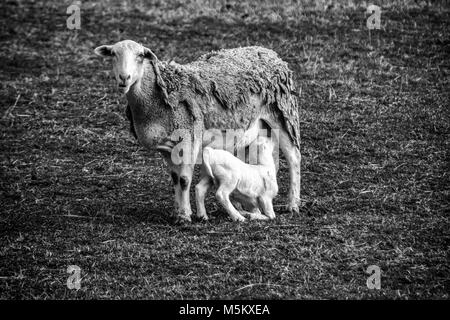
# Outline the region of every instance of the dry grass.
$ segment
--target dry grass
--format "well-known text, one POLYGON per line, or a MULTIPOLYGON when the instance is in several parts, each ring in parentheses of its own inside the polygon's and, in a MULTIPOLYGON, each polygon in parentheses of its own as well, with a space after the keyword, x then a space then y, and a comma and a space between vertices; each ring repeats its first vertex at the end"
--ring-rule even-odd
MULTIPOLYGON (((364 2, 300 1, 301 12, 287 2, 277 6, 268 0, 255 11, 250 2, 232 1, 195 9, 195 2, 151 2, 111 1, 103 5, 86 2, 82 8, 82 28, 79 32, 65 29, 65 5, 57 0, 43 4, 9 0, 1 5, 0 101, 0 177, 0 298, 332 298, 447 298, 449 291, 449 176, 449 9, 443 5, 408 0, 382 5, 382 30, 367 34, 364 2), (109 66, 93 55, 94 46, 128 38, 135 39, 150 46, 160 58, 186 62, 214 49, 257 44, 276 50, 296 73, 302 109, 302 215, 294 218, 278 209, 278 219, 271 223, 231 224, 210 197, 207 203, 214 221, 174 227, 166 219, 171 208, 172 193, 161 157, 140 148, 128 132, 124 113, 124 101, 115 90, 109 66), (82 267, 82 288, 77 292, 66 289, 66 267, 72 264, 82 267), (367 290, 365 269, 373 263, 382 268, 382 290, 367 290)), ((287 171, 283 162, 280 174, 281 192, 275 203, 278 207, 286 201, 287 171)))

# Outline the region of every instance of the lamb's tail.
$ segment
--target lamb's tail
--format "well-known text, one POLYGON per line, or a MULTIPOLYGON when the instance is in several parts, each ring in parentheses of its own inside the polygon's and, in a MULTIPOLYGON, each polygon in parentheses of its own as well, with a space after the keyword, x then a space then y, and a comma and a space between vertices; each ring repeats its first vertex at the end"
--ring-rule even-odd
POLYGON ((211 164, 211 154, 213 150, 209 147, 205 147, 203 151, 203 164, 205 168, 206 174, 212 178, 215 184, 215 179, 212 171, 211 164))

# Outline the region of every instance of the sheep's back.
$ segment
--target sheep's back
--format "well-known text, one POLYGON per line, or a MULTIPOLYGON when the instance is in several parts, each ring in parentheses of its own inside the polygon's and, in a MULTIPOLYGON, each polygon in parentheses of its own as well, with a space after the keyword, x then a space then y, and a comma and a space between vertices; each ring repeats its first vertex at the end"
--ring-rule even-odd
MULTIPOLYGON (((295 142, 300 138, 296 128, 298 124, 298 110, 292 78, 292 74, 286 62, 280 59, 275 51, 257 46, 252 46, 214 51, 203 55, 196 61, 183 65, 165 65, 165 69, 162 75, 167 85, 167 91, 172 101, 179 100, 196 100, 195 95, 213 97, 225 108, 235 113, 248 112, 244 110, 249 103, 251 95, 256 94, 260 95, 265 103, 276 106, 285 119, 289 133, 295 142)), ((245 115, 245 122, 249 125, 252 121, 251 116, 245 115)))

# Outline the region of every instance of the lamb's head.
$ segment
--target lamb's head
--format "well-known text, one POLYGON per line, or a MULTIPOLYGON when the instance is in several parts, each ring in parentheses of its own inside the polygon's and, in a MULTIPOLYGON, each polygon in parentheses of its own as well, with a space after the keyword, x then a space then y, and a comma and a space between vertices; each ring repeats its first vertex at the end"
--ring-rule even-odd
POLYGON ((273 140, 269 137, 260 136, 256 138, 256 143, 258 150, 258 164, 266 165, 268 164, 272 164, 274 160, 272 155, 274 150, 274 145, 273 140))
POLYGON ((113 57, 113 70, 119 87, 124 94, 128 92, 131 86, 143 78, 144 69, 143 64, 146 59, 153 60, 158 60, 151 50, 131 40, 124 40, 112 45, 103 45, 98 47, 94 50, 97 55, 105 57, 113 57))

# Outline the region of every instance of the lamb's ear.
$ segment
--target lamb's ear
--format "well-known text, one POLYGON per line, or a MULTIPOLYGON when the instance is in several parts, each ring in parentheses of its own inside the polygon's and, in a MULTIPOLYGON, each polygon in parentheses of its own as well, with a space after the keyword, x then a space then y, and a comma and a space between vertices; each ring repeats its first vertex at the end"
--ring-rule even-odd
POLYGON ((99 56, 108 57, 113 56, 112 46, 110 45, 103 45, 98 47, 93 51, 99 56))
POLYGON ((149 49, 145 47, 144 48, 144 57, 148 59, 153 61, 157 61, 158 60, 155 54, 149 49))

